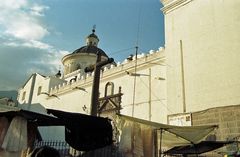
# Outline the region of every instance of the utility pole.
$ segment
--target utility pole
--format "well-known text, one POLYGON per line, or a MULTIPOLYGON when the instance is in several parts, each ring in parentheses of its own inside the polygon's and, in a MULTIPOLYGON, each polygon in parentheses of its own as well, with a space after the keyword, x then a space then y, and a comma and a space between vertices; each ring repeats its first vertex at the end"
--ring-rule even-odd
POLYGON ((93 116, 98 116, 97 113, 98 115, 99 97, 99 89, 100 77, 100 73, 101 67, 108 64, 113 62, 115 60, 112 58, 108 58, 107 60, 101 61, 101 54, 99 53, 97 53, 97 57, 96 64, 95 63, 94 67, 87 67, 85 68, 85 72, 90 72, 94 71, 93 85, 92 88, 91 105, 91 110, 90 114, 93 116))

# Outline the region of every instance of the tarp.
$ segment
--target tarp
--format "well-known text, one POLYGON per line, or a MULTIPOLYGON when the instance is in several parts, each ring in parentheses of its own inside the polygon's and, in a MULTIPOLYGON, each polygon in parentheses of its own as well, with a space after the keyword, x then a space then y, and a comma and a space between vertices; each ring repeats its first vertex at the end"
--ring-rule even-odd
POLYGON ((235 141, 203 141, 197 144, 188 145, 182 146, 177 146, 172 148, 165 152, 164 153, 164 154, 169 155, 186 154, 200 154, 208 152, 222 147, 228 144, 230 144, 234 142, 235 141))
POLYGON ((2 107, 0 112, 0 116, 4 116, 10 118, 12 118, 16 116, 20 116, 26 118, 28 122, 32 122, 36 124, 38 125, 36 126, 63 126, 64 124, 61 120, 53 116, 47 115, 46 115, 39 113, 34 112, 20 109, 21 108, 11 107, 6 107, 3 109, 2 107))
POLYGON ((77 150, 83 151, 87 151, 103 147, 109 145, 113 144, 112 137, 112 126, 110 120, 107 118, 91 116, 83 114, 77 113, 73 113, 56 110, 49 109, 48 112, 59 118, 64 124, 65 126, 65 139, 71 147, 72 147, 77 150))
POLYGON ((153 122, 136 118, 131 117, 123 115, 118 115, 120 120, 123 121, 120 123, 123 123, 127 121, 129 122, 136 123, 141 124, 139 125, 151 126, 153 130, 157 130, 158 132, 158 136, 161 143, 161 146, 166 147, 173 147, 177 145, 196 144, 200 142, 202 140, 211 132, 217 127, 217 125, 213 125, 195 126, 175 126, 153 122))
POLYGON ((11 122, 9 127, 7 131, 2 144, 1 147, 2 148, 5 150, 12 152, 16 152, 27 149, 27 120, 24 118, 19 116, 15 116, 11 122))
POLYGON ((47 115, 46 111, 45 114, 24 110, 19 108, 13 107, 4 106, 0 111, 0 117, 3 116, 11 119, 18 116, 25 118, 28 122, 36 124, 38 126, 65 126, 65 137, 70 146, 78 150, 85 151, 91 150, 103 147, 109 145, 113 143, 112 138, 112 128, 110 120, 106 118, 98 117, 91 116, 78 113, 72 113, 49 109, 50 110, 46 110, 53 115, 47 115))

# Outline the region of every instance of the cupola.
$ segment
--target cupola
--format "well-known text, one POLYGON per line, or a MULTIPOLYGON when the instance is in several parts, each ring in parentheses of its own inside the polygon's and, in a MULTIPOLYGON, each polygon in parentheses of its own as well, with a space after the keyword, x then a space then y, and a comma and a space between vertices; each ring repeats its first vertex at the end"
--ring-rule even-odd
POLYGON ((99 39, 95 33, 95 26, 92 30, 92 33, 86 37, 86 45, 89 46, 96 46, 97 47, 99 40, 99 39))

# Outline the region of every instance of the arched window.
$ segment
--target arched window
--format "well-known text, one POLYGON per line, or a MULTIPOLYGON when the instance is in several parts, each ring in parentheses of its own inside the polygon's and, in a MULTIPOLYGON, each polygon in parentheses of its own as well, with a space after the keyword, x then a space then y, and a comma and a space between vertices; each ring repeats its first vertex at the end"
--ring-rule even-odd
POLYGON ((38 89, 37 95, 40 95, 42 91, 42 86, 39 86, 38 89))
POLYGON ((78 63, 76 66, 76 70, 81 69, 81 65, 78 63))
POLYGON ((69 64, 65 66, 65 74, 66 74, 70 73, 70 65, 69 64))
POLYGON ((113 95, 114 93, 114 86, 113 82, 108 82, 105 87, 105 96, 113 95))

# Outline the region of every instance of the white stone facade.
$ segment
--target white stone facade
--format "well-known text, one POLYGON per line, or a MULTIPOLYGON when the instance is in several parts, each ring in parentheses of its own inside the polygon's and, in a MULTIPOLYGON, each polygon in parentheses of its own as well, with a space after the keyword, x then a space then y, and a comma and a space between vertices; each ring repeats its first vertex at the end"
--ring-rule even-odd
POLYGON ((240 1, 236 0, 161 0, 164 5, 162 9, 165 15, 165 47, 167 70, 167 100, 170 113, 193 112, 215 107, 232 105, 236 105, 240 104, 240 64, 239 60, 240 56, 239 50, 240 46, 240 1))
MULTIPOLYGON (((114 94, 118 93, 120 87, 121 87, 122 99, 121 106, 123 110, 119 111, 123 114, 150 120, 166 123, 167 106, 166 97, 166 82, 165 78, 166 70, 164 49, 153 51, 151 53, 138 55, 136 77, 135 98, 133 98, 134 79, 135 64, 135 60, 129 61, 125 61, 117 65, 113 65, 103 68, 100 79, 100 97, 104 97, 105 95, 107 83, 111 82, 114 86, 114 94), (134 99, 134 105, 133 106, 133 99, 134 99)), ((36 74, 33 96, 31 102, 32 105, 39 103, 47 108, 62 110, 70 112, 77 112, 86 114, 90 114, 92 85, 94 73, 87 73, 86 76, 82 75, 80 70, 76 70, 76 71, 67 75, 66 79, 64 78, 60 79, 55 77, 46 77, 36 74), (77 76, 76 80, 72 80, 69 78, 73 78, 77 76), (41 95, 38 91, 41 86, 41 95)), ((19 90, 19 97, 18 99, 20 103, 27 103, 29 99, 29 94, 31 90, 32 78, 31 76, 30 78, 22 89, 19 90), (26 93, 24 100, 22 99, 24 91, 26 93)))
MULTIPOLYGON (((130 61, 126 60, 116 65, 111 65, 105 68, 101 74, 100 85, 100 97, 104 96, 106 86, 108 82, 114 83, 114 93, 117 93, 120 87, 123 95, 121 104, 122 108, 120 113, 140 118, 158 122, 167 123, 167 116, 173 114, 193 112, 221 106, 236 105, 240 105, 240 64, 239 60, 240 56, 240 1, 234 0, 161 0, 164 6, 162 10, 165 15, 165 49, 161 49, 157 51, 152 51, 148 54, 143 54, 138 56, 136 78, 135 99, 134 96, 134 75, 135 60, 130 61)), ((64 79, 53 77, 44 77, 37 74, 35 80, 31 77, 19 92, 19 102, 29 104, 39 103, 47 107, 71 112, 90 113, 90 104, 92 88, 93 74, 89 73, 83 75, 83 69, 75 69, 69 72, 65 71, 64 79), (41 85, 42 91, 47 93, 38 95, 38 90, 41 85), (69 81, 76 76, 76 80, 69 81), (35 82, 34 89, 31 84, 35 82), (22 98, 25 91, 25 99, 22 98), (31 95, 31 91, 35 92, 31 95)), ((82 62, 83 56, 76 54, 79 58, 76 60, 82 62)), ((91 40, 95 40, 95 36, 91 36, 91 40)), ((83 62, 84 67, 89 66, 83 62)), ((63 63, 67 65, 72 63, 63 63)), ((90 39, 86 42, 90 43, 90 39)))

